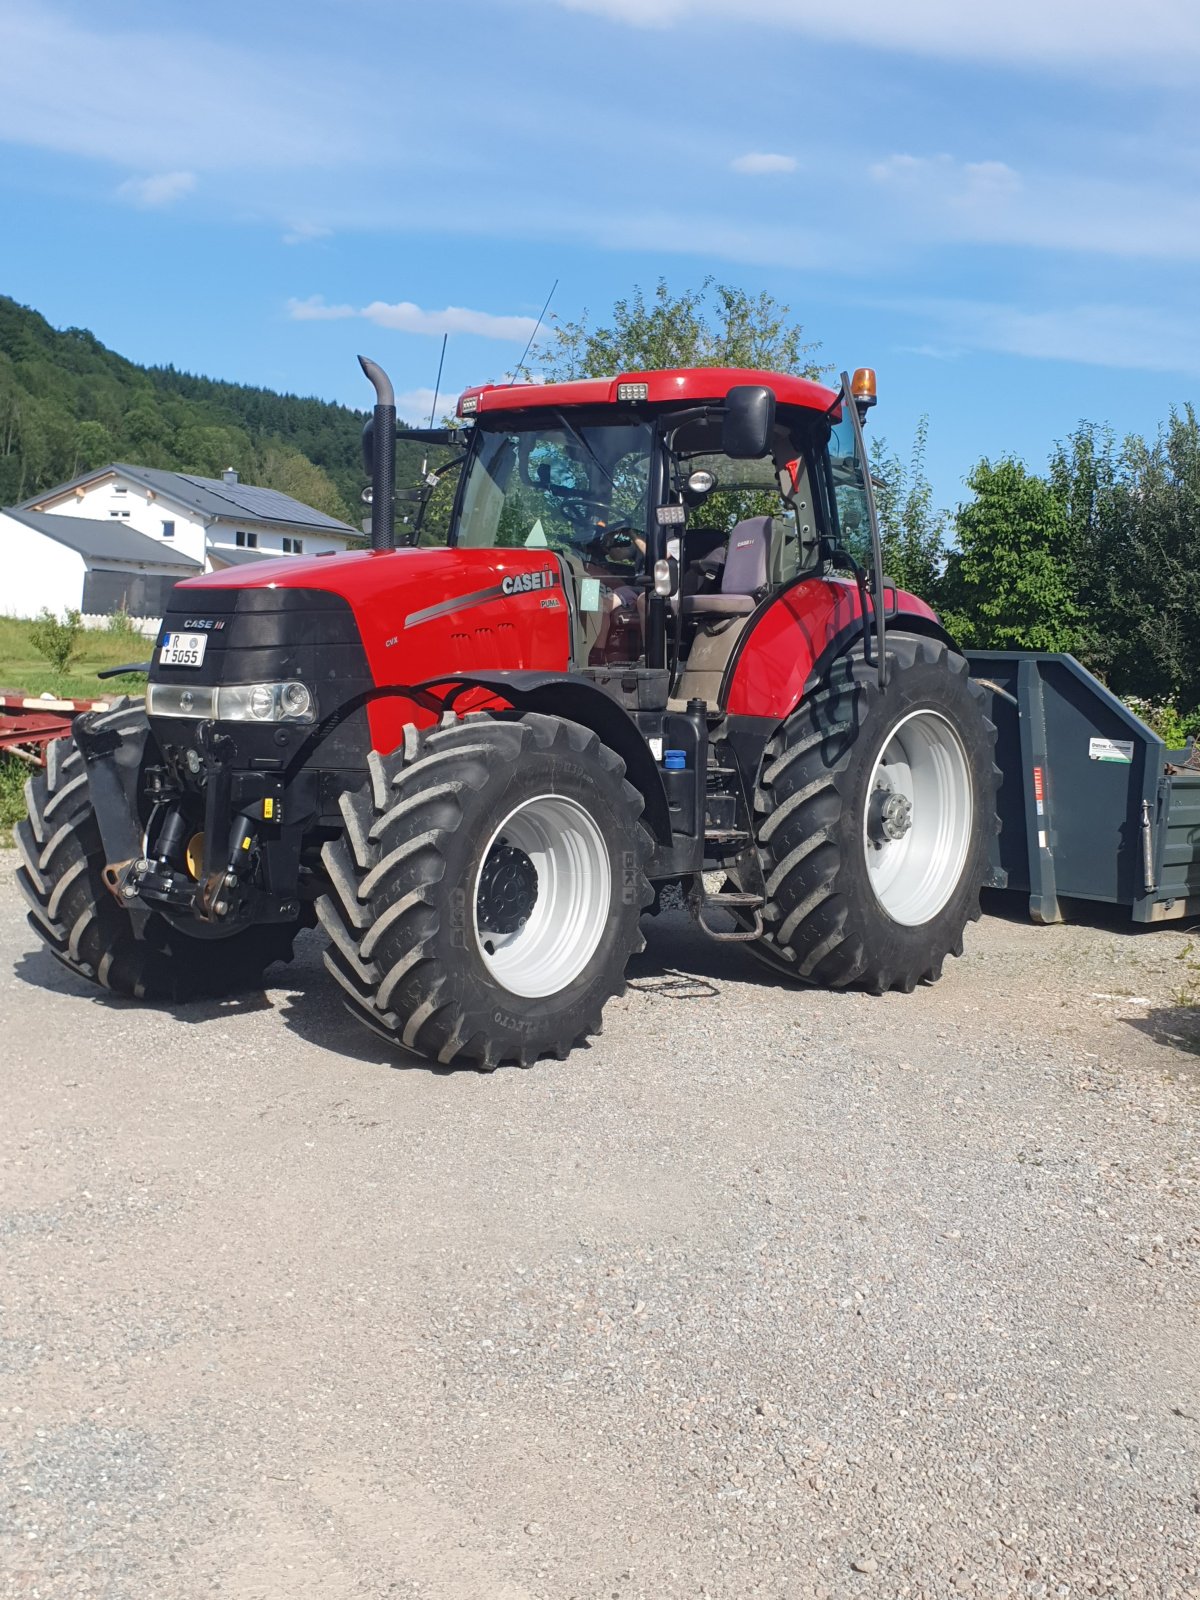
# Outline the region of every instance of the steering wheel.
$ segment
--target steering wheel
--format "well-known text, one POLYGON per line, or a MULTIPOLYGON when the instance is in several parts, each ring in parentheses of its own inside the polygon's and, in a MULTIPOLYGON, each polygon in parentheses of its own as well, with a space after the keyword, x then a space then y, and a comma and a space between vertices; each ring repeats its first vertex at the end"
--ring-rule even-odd
POLYGON ((591 546, 592 558, 599 562, 607 562, 618 555, 627 560, 632 557, 634 566, 640 553, 635 542, 635 531, 629 524, 621 522, 611 526, 598 525, 591 546))
POLYGON ((605 500, 576 491, 551 490, 558 497, 559 508, 566 519, 577 526, 581 526, 590 520, 596 521, 597 516, 606 516, 609 512, 609 506, 605 500))

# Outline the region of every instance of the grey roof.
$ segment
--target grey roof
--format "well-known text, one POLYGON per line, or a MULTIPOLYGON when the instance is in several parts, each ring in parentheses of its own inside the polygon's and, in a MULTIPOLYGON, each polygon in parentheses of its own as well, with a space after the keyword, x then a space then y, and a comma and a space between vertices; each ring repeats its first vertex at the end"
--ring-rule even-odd
POLYGON ((115 473, 141 484, 206 517, 237 521, 248 525, 277 524, 356 536, 359 531, 281 492, 238 482, 233 484, 179 472, 114 463, 43 492, 22 503, 22 509, 31 509, 74 489, 97 481, 115 473))
POLYGON ((153 565, 199 571, 202 564, 173 547, 136 530, 120 519, 81 518, 49 513, 41 513, 17 507, 8 509, 1 513, 72 549, 89 559, 118 561, 143 565, 153 565))
POLYGON ((236 566, 267 559, 286 561, 295 560, 294 556, 267 549, 226 547, 221 545, 211 545, 208 550, 209 557, 214 561, 219 561, 236 566))

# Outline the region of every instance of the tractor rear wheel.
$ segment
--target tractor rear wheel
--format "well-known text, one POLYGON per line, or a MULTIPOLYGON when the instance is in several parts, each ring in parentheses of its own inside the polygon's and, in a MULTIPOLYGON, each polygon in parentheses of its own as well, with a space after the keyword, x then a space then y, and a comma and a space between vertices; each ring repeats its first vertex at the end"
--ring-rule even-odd
POLYGON ((983 694, 969 679, 966 660, 937 640, 908 635, 889 636, 887 685, 881 692, 875 669, 856 656, 838 659, 824 684, 805 700, 768 746, 756 800, 758 845, 766 884, 763 939, 750 947, 775 968, 824 986, 911 991, 918 982, 939 978, 946 955, 962 954, 964 925, 980 915, 979 897, 996 822, 995 729, 985 715, 983 694))
MULTIPOLYGON (((67 969, 120 995, 150 1001, 180 1002, 203 997, 218 997, 260 986, 265 969, 274 962, 290 960, 298 925, 262 925, 220 939, 193 937, 156 911, 147 915, 139 938, 132 916, 118 904, 102 878, 106 861, 83 758, 68 737, 48 746, 46 770, 32 774, 25 786, 27 816, 13 830, 20 860, 15 876, 29 903, 28 922, 67 969)), ((124 701, 93 721, 94 728, 133 734, 145 727, 145 710, 138 702, 124 701)))
POLYGON ((316 908, 331 942, 325 958, 352 1014, 390 1042, 438 1061, 492 1069, 507 1061, 528 1065, 546 1053, 564 1058, 575 1044, 600 1031, 602 1005, 621 988, 628 956, 643 946, 638 918, 652 897, 644 869, 653 842, 640 820, 643 798, 624 778, 624 764, 587 729, 559 718, 530 714, 515 718, 447 717, 437 728, 420 733, 410 725, 401 748, 387 756, 370 756, 370 785, 341 799, 345 830, 322 853, 331 886, 316 908))

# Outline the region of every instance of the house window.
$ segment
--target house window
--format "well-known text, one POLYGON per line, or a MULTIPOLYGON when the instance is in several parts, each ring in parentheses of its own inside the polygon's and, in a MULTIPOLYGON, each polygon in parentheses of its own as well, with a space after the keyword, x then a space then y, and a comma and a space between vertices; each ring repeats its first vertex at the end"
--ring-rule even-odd
POLYGON ((175 533, 175 524, 174 520, 162 520, 162 536, 164 539, 173 538, 175 533))
POLYGON ((114 493, 119 496, 123 496, 127 494, 127 488, 118 486, 114 488, 114 493))
POLYGON ((113 518, 120 518, 129 519, 131 515, 130 511, 110 510, 109 515, 113 518))
POLYGON ((282 540, 282 548, 284 553, 290 553, 299 554, 303 553, 303 541, 299 538, 294 538, 285 536, 282 540))
POLYGON ((235 533, 235 545, 240 548, 258 548, 258 532, 247 532, 239 529, 235 533))

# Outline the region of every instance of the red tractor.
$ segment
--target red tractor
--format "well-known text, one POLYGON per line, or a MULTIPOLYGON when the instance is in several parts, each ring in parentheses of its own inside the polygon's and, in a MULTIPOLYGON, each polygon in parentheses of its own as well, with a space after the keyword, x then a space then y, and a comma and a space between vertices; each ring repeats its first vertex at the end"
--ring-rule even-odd
POLYGON ((459 429, 399 430, 387 376, 364 359, 378 402, 363 439, 372 475, 372 550, 260 563, 179 583, 154 649, 145 701, 81 717, 29 785, 18 872, 35 928, 68 968, 127 996, 179 999, 232 990, 290 954, 297 930, 318 921, 328 937, 326 961, 353 1014, 385 1038, 440 1062, 490 1067, 566 1053, 598 1029, 659 889, 675 884, 707 933, 740 940, 778 970, 821 985, 907 990, 938 975, 977 912, 995 814, 994 732, 962 658, 926 604, 886 582, 861 428, 875 376, 863 369, 837 393, 804 378, 736 369, 656 371, 548 385, 480 386, 459 399, 459 429), (457 480, 448 527, 436 536, 422 519, 437 473, 426 473, 404 546, 393 539, 396 437, 449 448, 457 480))

